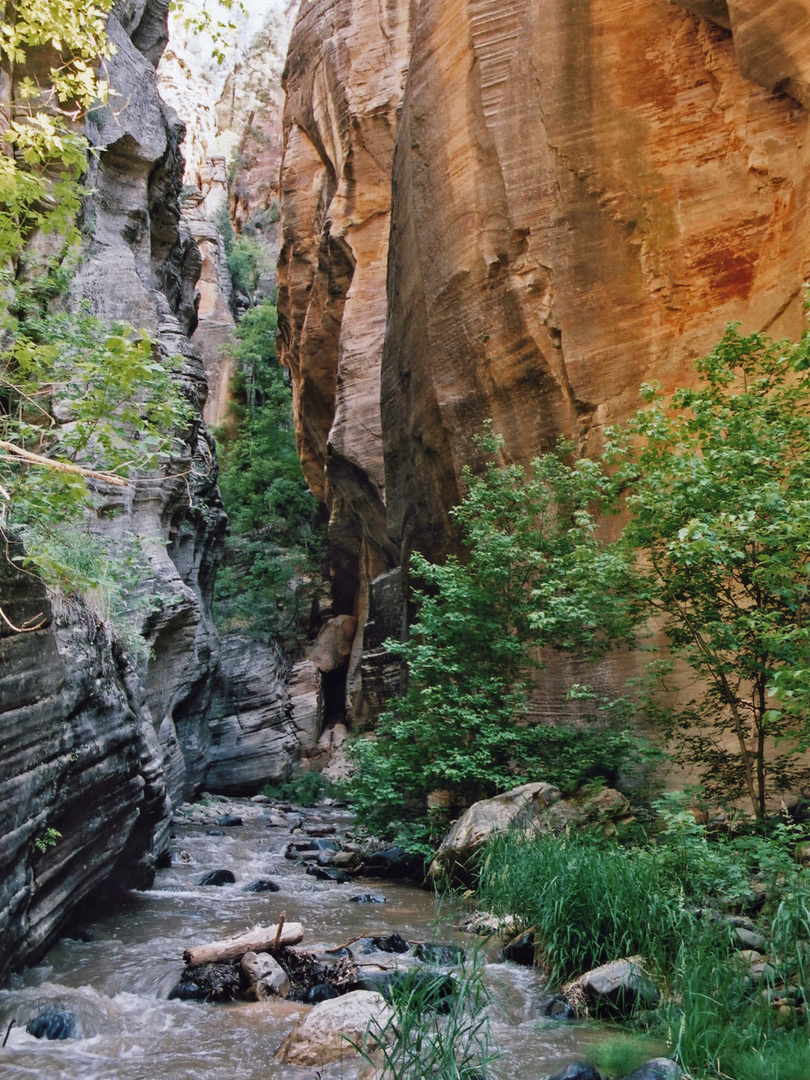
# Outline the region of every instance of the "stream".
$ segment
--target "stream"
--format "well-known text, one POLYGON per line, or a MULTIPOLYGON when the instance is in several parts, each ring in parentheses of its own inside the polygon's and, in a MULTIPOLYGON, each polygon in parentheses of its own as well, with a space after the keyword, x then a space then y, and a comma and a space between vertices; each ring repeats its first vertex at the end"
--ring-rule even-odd
MULTIPOLYGON (((152 890, 128 892, 91 922, 77 924, 82 934, 61 939, 40 963, 12 976, 6 989, 0 991, 0 1043, 12 1019, 16 1021, 0 1054, 2 1080, 225 1080, 315 1080, 315 1070, 279 1064, 273 1059, 284 1037, 311 1006, 278 999, 257 1003, 208 1004, 167 999, 183 969, 182 950, 242 932, 255 924, 275 924, 281 912, 307 929, 300 948, 319 953, 366 934, 398 933, 412 941, 465 941, 446 919, 440 923, 435 896, 410 884, 359 878, 347 884, 316 880, 283 854, 291 832, 290 824, 272 825, 260 817, 269 808, 243 799, 183 808, 174 820, 171 867, 158 873, 152 890), (26 1024, 50 1004, 67 1009, 79 1016, 82 1037, 61 1041, 38 1040, 25 1031, 26 1024), (231 869, 237 883, 218 887, 199 885, 200 878, 213 869, 231 869), (241 815, 245 824, 208 835, 218 815, 229 812, 241 815), (276 893, 248 893, 244 887, 259 878, 270 878, 281 887, 276 893), (385 895, 386 904, 349 903, 350 896, 369 891, 385 895)), ((597 1030, 578 1023, 560 1023, 541 1017, 537 1004, 544 983, 538 971, 500 960, 493 950, 485 973, 493 994, 491 1017, 493 1040, 502 1054, 493 1070, 496 1077, 536 1080, 582 1056, 585 1042, 601 1037, 597 1030)), ((304 824, 333 822, 343 834, 351 829, 351 817, 337 808, 303 810, 304 824)), ((320 1069, 323 1080, 352 1080, 368 1071, 359 1058, 320 1069)))

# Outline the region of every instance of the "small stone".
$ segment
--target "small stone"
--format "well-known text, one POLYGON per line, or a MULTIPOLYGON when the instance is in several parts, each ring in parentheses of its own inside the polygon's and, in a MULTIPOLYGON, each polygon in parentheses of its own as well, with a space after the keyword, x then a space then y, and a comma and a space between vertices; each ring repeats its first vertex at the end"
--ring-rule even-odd
POLYGON ((349 898, 349 902, 364 904, 383 904, 387 903, 387 899, 383 894, 366 893, 356 895, 349 898))
POLYGON ((262 794, 254 795, 250 800, 251 802, 257 804, 267 804, 271 801, 268 797, 262 794))
POLYGON ((762 954, 767 948, 767 941, 762 935, 755 931, 738 925, 735 929, 735 934, 740 943, 747 949, 751 950, 755 950, 762 954))
POLYGON ((240 816, 232 814, 225 814, 217 819, 217 825, 221 827, 234 827, 243 825, 243 820, 240 816))

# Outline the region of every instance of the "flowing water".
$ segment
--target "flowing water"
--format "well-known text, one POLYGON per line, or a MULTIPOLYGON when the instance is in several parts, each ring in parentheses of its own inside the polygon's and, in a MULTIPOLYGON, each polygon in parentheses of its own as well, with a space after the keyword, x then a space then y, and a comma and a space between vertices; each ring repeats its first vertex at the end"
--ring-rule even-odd
MULTIPOLYGON (((307 930, 301 948, 314 951, 333 948, 361 935, 398 933, 412 941, 448 940, 454 935, 450 924, 440 922, 436 901, 429 892, 401 883, 358 880, 347 885, 318 881, 282 856, 291 829, 255 820, 261 807, 246 803, 221 808, 242 813, 245 824, 211 837, 204 826, 180 817, 174 831, 171 868, 159 872, 152 890, 129 892, 86 927, 90 940, 62 939, 39 964, 13 976, 7 989, 0 991, 0 1043, 12 1019, 16 1021, 0 1054, 0 1076, 5 1080, 269 1080, 315 1080, 315 1070, 277 1064, 273 1059, 284 1037, 310 1006, 280 1000, 222 1005, 167 1000, 181 973, 183 949, 239 933, 256 924, 274 924, 283 910, 288 921, 302 922, 307 930), (69 1010, 80 1018, 80 1037, 63 1041, 39 1040, 25 1033, 26 1024, 50 1004, 69 1010), (216 887, 197 884, 207 871, 232 869, 237 884, 216 887), (282 887, 278 893, 247 893, 244 886, 259 878, 270 878, 282 887), (386 905, 349 903, 350 896, 369 891, 386 895, 386 905)), ((543 984, 537 971, 493 958, 485 972, 496 1002, 492 1009, 492 1035, 502 1054, 494 1073, 504 1079, 535 1080, 582 1055, 585 1043, 600 1036, 584 1025, 555 1023, 540 1017, 537 1003, 543 984)), ((353 1079, 362 1071, 360 1062, 344 1063, 319 1070, 323 1080, 353 1079)), ((341 831, 351 827, 349 818, 336 809, 305 812, 308 819, 335 821, 341 831)))

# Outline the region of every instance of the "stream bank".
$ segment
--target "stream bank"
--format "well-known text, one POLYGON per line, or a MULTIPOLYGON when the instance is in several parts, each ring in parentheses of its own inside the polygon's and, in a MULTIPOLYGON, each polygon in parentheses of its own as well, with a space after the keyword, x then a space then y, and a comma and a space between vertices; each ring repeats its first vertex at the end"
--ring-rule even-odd
MULTIPOLYGON (((285 855, 289 844, 303 835, 302 826, 334 827, 340 837, 351 833, 352 818, 340 808, 325 805, 309 810, 211 796, 205 802, 183 807, 174 815, 170 865, 159 871, 152 889, 126 892, 96 915, 87 906, 83 919, 37 965, 14 974, 0 996, 0 1025, 4 1035, 12 1019, 16 1021, 0 1054, 0 1070, 5 1080, 155 1080, 266 1080, 269 1071, 280 1080, 312 1080, 313 1069, 278 1064, 274 1058, 284 1039, 312 1006, 281 999, 216 1005, 168 999, 182 972, 184 949, 276 921, 281 912, 306 926, 302 949, 320 953, 359 936, 400 934, 408 941, 476 941, 453 930, 433 894, 410 883, 359 878, 345 883, 317 880, 285 855), (50 1005, 75 1013, 80 1037, 51 1042, 28 1035, 25 1026, 50 1005), (232 871, 235 881, 221 886, 199 884, 207 874, 219 868, 232 871), (368 891, 385 895, 385 904, 353 904, 351 897, 368 891), (248 892, 247 885, 264 878, 280 886, 277 892, 248 892), (227 813, 242 818, 243 825, 218 826, 227 813)), ((583 1024, 558 1024, 541 1016, 543 981, 540 972, 490 956, 485 978, 493 993, 492 1037, 502 1054, 496 1075, 536 1080, 583 1056, 584 1046, 604 1033, 583 1024)), ((321 1069, 323 1079, 361 1076, 364 1063, 356 1058, 321 1069)))

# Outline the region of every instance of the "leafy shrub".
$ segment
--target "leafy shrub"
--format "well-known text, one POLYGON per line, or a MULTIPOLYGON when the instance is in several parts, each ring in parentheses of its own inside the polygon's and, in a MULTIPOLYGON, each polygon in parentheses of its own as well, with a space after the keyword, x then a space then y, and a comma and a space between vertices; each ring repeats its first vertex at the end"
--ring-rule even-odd
POLYGON ((310 807, 315 805, 324 798, 334 798, 340 795, 340 788, 331 782, 320 773, 316 772, 303 772, 292 778, 279 784, 268 784, 263 787, 262 794, 270 798, 282 801, 287 801, 301 807, 310 807))
MULTIPOLYGON (((572 694, 589 701, 578 726, 531 724, 526 720, 526 698, 539 647, 549 646, 595 659, 626 636, 625 608, 613 585, 624 567, 612 548, 604 548, 595 537, 595 515, 611 506, 612 483, 602 469, 583 459, 569 464, 570 447, 561 445, 557 452, 535 461, 529 472, 518 466, 500 467, 492 461, 479 476, 466 469, 467 495, 453 512, 468 554, 464 560, 452 556, 440 566, 415 553, 409 567, 417 585, 411 594, 419 609, 406 643, 387 642, 388 649, 408 664, 408 690, 377 720, 376 741, 360 740, 352 749, 358 773, 349 791, 361 824, 378 835, 409 833, 408 843, 429 844, 444 824, 428 812, 428 797, 435 791, 447 792, 456 808, 531 779, 544 779, 570 790, 592 779, 612 780, 642 754, 641 741, 630 736, 630 702, 604 702, 586 688, 571 688, 572 694)), ((501 441, 485 435, 481 447, 492 455, 500 449, 501 441)))

